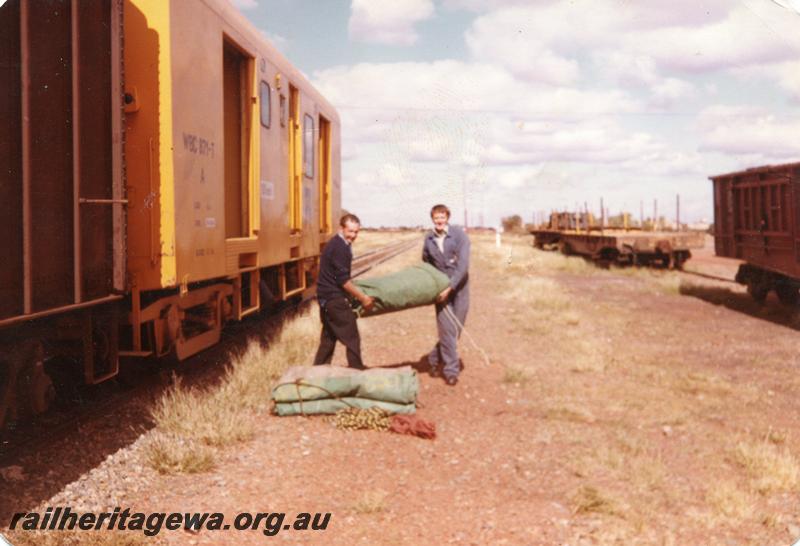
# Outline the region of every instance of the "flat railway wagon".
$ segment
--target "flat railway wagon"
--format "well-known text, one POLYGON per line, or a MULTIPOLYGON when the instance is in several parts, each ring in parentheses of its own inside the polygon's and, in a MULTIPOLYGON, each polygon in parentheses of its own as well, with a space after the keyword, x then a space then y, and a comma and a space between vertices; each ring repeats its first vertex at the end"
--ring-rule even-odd
POLYGON ((0 227, 3 237, 0 271, 0 425, 17 414, 43 412, 54 395, 52 375, 69 369, 91 385, 117 375, 120 358, 167 357, 182 360, 218 342, 224 322, 238 320, 272 303, 311 291, 316 280, 320 249, 333 233, 332 219, 340 215, 340 124, 336 111, 281 54, 225 0, 9 0, 0 9, 0 227))
POLYGON ((736 281, 747 286, 748 291, 756 301, 763 302, 770 291, 774 290, 781 301, 787 304, 797 304, 800 286, 800 162, 779 165, 755 167, 742 171, 709 177, 713 184, 715 220, 715 251, 718 256, 734 258, 744 261, 737 272, 736 281))
POLYGON ((586 214, 554 213, 547 228, 529 230, 534 237, 534 246, 538 248, 556 247, 565 255, 581 255, 603 264, 654 265, 678 269, 691 257, 691 249, 704 247, 703 234, 698 232, 686 231, 671 232, 667 231, 643 231, 636 229, 602 228, 594 224, 592 216, 586 214))

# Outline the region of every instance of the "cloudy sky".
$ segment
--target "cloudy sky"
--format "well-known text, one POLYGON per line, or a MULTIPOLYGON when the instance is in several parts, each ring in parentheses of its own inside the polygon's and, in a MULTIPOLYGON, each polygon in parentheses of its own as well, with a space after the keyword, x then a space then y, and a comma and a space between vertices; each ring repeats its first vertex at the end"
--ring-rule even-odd
POLYGON ((342 119, 344 206, 360 215, 367 225, 424 224, 431 203, 446 202, 461 223, 466 205, 470 224, 496 225, 500 217, 518 213, 528 221, 538 212, 587 205, 598 211, 601 196, 612 213, 627 209, 638 217, 641 201, 647 217, 658 199, 659 213, 674 218, 676 193, 681 195, 682 219, 693 221, 713 217, 710 175, 764 164, 800 161, 800 0, 347 0, 237 0, 233 3, 336 105, 342 119))

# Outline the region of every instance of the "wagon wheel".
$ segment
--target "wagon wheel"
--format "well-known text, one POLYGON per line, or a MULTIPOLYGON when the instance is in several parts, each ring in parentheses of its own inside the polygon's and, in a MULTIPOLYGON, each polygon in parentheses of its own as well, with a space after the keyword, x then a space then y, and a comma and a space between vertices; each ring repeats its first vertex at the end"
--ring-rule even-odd
POLYGON ((800 299, 800 293, 797 287, 789 284, 778 284, 775 288, 776 293, 781 303, 791 306, 796 305, 800 299))
POLYGON ((747 291, 756 302, 762 305, 765 301, 769 291, 769 287, 762 284, 751 281, 747 285, 747 291))
POLYGON ((10 359, 0 362, 0 431, 5 426, 6 420, 13 421, 16 417, 17 412, 15 391, 17 382, 17 376, 19 371, 19 367, 15 359, 10 359))
POLYGON ((37 341, 29 341, 7 354, 3 364, 4 370, 0 378, 0 428, 4 427, 6 422, 15 420, 21 413, 28 414, 39 414, 46 411, 55 397, 55 392, 52 381, 44 369, 43 362, 43 350, 41 344, 37 341))

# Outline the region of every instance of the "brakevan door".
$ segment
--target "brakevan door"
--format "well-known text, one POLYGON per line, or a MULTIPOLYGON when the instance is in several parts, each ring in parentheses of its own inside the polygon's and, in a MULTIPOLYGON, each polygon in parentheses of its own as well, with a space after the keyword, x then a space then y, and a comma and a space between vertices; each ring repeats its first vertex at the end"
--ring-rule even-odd
POLYGON ((224 134, 225 210, 225 221, 226 239, 249 236, 248 222, 250 209, 249 193, 250 129, 248 95, 248 71, 249 59, 234 45, 225 40, 223 48, 223 88, 224 134))
POLYGON ((331 140, 331 126, 329 121, 323 116, 319 116, 319 135, 318 139, 319 169, 318 175, 319 183, 319 229, 320 233, 331 233, 332 202, 331 201, 331 148, 330 144, 331 140))
POLYGON ((289 140, 289 186, 290 204, 289 211, 290 229, 294 232, 299 232, 302 228, 302 143, 299 119, 300 111, 300 99, 299 90, 290 84, 288 136, 289 140))

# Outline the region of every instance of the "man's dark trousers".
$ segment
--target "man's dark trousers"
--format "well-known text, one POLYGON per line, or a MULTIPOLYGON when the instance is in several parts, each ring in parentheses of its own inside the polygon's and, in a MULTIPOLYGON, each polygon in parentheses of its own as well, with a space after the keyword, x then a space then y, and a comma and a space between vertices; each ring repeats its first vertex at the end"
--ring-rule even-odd
POLYGON ((355 313, 345 297, 335 297, 320 304, 320 316, 323 326, 320 339, 320 344, 314 361, 314 365, 330 364, 331 362, 337 339, 346 347, 346 354, 349 367, 359 369, 365 368, 361 359, 360 337, 357 326, 355 313))

